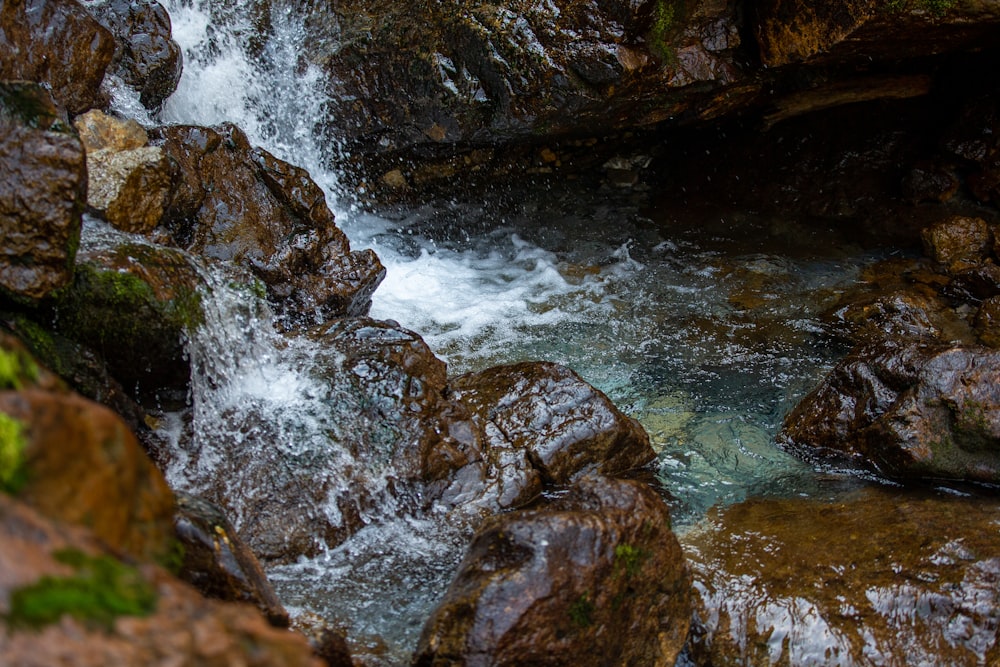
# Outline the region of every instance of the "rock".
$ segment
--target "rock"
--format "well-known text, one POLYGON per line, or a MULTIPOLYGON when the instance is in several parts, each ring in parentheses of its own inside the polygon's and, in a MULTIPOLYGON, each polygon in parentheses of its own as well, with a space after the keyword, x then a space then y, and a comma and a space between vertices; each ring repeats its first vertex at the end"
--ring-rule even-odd
POLYGON ((610 476, 619 475, 647 464, 655 458, 647 435, 638 422, 623 415, 604 394, 589 385, 570 369, 552 363, 530 362, 492 368, 453 379, 450 384, 453 396, 467 405, 485 439, 483 450, 488 462, 487 475, 495 488, 486 499, 505 509, 522 504, 539 494, 544 486, 565 485, 584 474, 596 472, 610 476))
POLYGON ((876 343, 880 341, 915 340, 933 341, 946 339, 946 333, 955 332, 961 326, 955 313, 942 298, 928 291, 912 288, 898 291, 861 297, 839 306, 824 318, 834 327, 834 334, 855 342, 876 343))
POLYGON ((267 286, 272 303, 293 321, 316 322, 343 315, 366 314, 372 293, 384 276, 384 270, 373 251, 351 252, 347 238, 336 226, 322 191, 303 170, 281 161, 263 150, 251 147, 244 133, 231 124, 214 129, 186 126, 158 128, 154 135, 168 156, 180 165, 180 183, 167 211, 166 220, 178 245, 197 254, 234 263, 252 270, 267 286))
POLYGON ((996 522, 1000 516, 1000 504, 992 497, 963 497, 872 487, 836 497, 754 499, 726 508, 712 509, 708 519, 680 538, 693 573, 696 611, 689 644, 690 664, 705 665, 985 665, 996 654, 1000 567, 996 546, 996 522))
POLYGON ((153 399, 165 389, 185 393, 190 373, 182 338, 203 322, 202 299, 202 280, 193 260, 178 250, 134 243, 124 243, 111 250, 82 252, 78 260, 74 283, 53 306, 53 324, 57 332, 92 349, 102 356, 115 378, 142 399, 153 399))
POLYGON ((160 473, 150 461, 120 418, 106 408, 76 395, 26 389, 0 392, 0 412, 20 422, 24 445, 25 480, 16 493, 17 497, 52 519, 85 526, 110 547, 144 560, 163 559, 172 551, 173 495, 160 473))
POLYGON ((487 521, 474 538, 445 597, 426 624, 413 660, 414 665, 673 665, 685 643, 690 619, 690 590, 686 564, 670 526, 668 508, 654 491, 636 482, 597 478, 586 478, 560 496, 534 509, 503 514, 487 521))
POLYGON ((235 531, 221 509, 205 500, 186 494, 178 494, 175 521, 176 534, 183 549, 183 560, 177 573, 179 578, 193 585, 205 595, 219 600, 248 602, 258 607, 266 616, 271 624, 280 627, 288 627, 290 623, 289 614, 278 599, 259 562, 235 531))
POLYGON ((72 115, 103 104, 100 89, 106 70, 113 57, 115 46, 111 33, 95 21, 80 4, 71 0, 27 0, 18 2, 5 2, 0 8, 0 79, 23 79, 48 85, 56 101, 72 115))
POLYGON ((154 565, 131 566, 120 562, 82 529, 55 524, 9 497, 0 493, 0 622, 5 626, 0 634, 0 663, 25 667, 46 667, 57 664, 73 667, 102 667, 109 664, 124 667, 164 667, 180 665, 245 665, 249 667, 322 667, 302 636, 270 626, 260 613, 248 605, 211 601, 154 565))
POLYGON ((832 2, 815 2, 811 0, 764 0, 757 4, 754 31, 758 42, 761 59, 765 66, 773 67, 804 60, 819 53, 826 51, 852 33, 874 15, 876 3, 872 0, 836 0, 832 2))
POLYGON ((954 216, 941 221, 922 231, 921 235, 927 255, 937 262, 955 272, 958 268, 981 263, 992 247, 992 236, 988 225, 983 219, 963 216, 954 216))
POLYGON ((897 479, 946 478, 995 483, 1000 480, 1000 354, 996 350, 967 346, 912 344, 902 346, 886 345, 861 346, 839 364, 815 391, 808 395, 786 418, 781 438, 785 446, 809 459, 845 459, 858 467, 867 468, 897 479))
POLYGON ((994 348, 1000 348, 1000 296, 994 296, 984 301, 976 315, 975 324, 975 329, 980 339, 984 344, 994 348))
MULTIPOLYGON (((74 260, 80 236, 82 212, 86 194, 86 165, 80 141, 45 89, 36 83, 0 83, 0 229, 4 238, 0 254, 0 289, 23 299, 39 299, 72 281, 74 260)), ((11 3, 0 8, 0 13, 8 13, 11 3)))
POLYGON ((172 39, 170 16, 161 4, 151 0, 106 0, 98 3, 88 3, 87 7, 97 20, 115 36, 113 71, 126 83, 139 92, 141 103, 149 109, 158 110, 166 99, 176 90, 182 71, 182 52, 180 46, 172 39))
POLYGON ((120 119, 98 110, 91 110, 74 118, 73 123, 87 154, 107 149, 119 152, 142 148, 148 145, 149 139, 147 132, 138 122, 132 119, 120 119))

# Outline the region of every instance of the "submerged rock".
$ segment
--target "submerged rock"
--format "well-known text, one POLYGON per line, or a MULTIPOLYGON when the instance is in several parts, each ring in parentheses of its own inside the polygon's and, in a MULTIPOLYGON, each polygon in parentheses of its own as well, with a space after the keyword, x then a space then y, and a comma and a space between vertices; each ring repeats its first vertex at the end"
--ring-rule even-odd
POLYGON ((79 3, 72 0, 25 0, 17 2, 4 2, 0 7, 0 79, 20 79, 47 84, 57 102, 73 115, 102 104, 100 88, 106 70, 112 60, 115 48, 114 39, 110 32, 93 19, 79 3))
POLYGON ((118 561, 96 539, 79 528, 56 524, 6 495, 0 494, 0 626, 0 663, 25 667, 47 667, 57 664, 72 667, 164 667, 180 665, 241 665, 260 667, 321 667, 303 636, 270 626, 260 613, 248 605, 225 603, 208 599, 154 565, 133 566, 118 561))
POLYGON ((674 664, 686 639, 690 617, 690 587, 685 560, 670 527, 669 511, 661 498, 647 486, 634 482, 594 477, 581 480, 565 492, 535 508, 501 515, 490 520, 478 531, 446 595, 426 625, 413 661, 413 665, 642 665, 667 667, 674 664))
MULTIPOLYGON (((4 239, 0 253, 0 289, 22 299, 39 299, 72 281, 74 260, 80 236, 82 214, 86 193, 86 167, 81 143, 62 112, 55 106, 49 93, 41 85, 21 82, 0 82, 0 230, 4 239)), ((0 10, 5 13, 11 5, 7 3, 0 10)))
POLYGON ((996 527, 1000 517, 1000 506, 994 498, 964 498, 942 494, 932 496, 875 488, 832 499, 758 499, 713 511, 708 520, 681 538, 694 578, 696 612, 689 652, 694 665, 990 665, 997 654, 1000 614, 1000 560, 996 546, 996 527))
POLYGON ((1000 352, 986 348, 912 343, 904 346, 884 345, 861 346, 837 366, 818 388, 808 395, 787 417, 780 438, 787 448, 810 459, 846 460, 856 467, 869 468, 893 478, 945 478, 1000 483, 1000 352))
POLYGON ((288 315, 292 323, 324 321, 337 316, 366 314, 372 293, 384 276, 384 269, 372 250, 351 252, 347 238, 336 226, 322 191, 304 170, 279 160, 263 149, 251 147, 244 132, 229 123, 215 129, 190 126, 162 127, 154 131, 155 144, 180 166, 180 181, 167 209, 165 222, 171 229, 175 243, 186 250, 215 259, 227 261, 249 269, 266 284, 269 296, 278 310, 288 315))

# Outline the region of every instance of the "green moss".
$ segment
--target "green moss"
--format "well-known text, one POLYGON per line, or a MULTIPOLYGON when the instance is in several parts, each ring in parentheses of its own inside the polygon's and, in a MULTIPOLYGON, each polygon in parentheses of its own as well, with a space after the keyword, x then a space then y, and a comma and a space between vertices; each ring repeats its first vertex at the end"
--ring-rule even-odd
POLYGON ((669 40, 677 22, 677 10, 672 0, 657 0, 653 9, 651 25, 647 38, 650 51, 661 59, 662 63, 669 64, 676 61, 676 56, 673 48, 669 40))
POLYGON ((56 622, 65 615, 110 629, 115 619, 121 616, 147 616, 155 610, 157 597, 154 589, 137 570, 107 556, 91 556, 74 549, 64 549, 53 554, 56 560, 73 568, 77 573, 70 577, 45 576, 33 584, 13 591, 10 600, 10 610, 6 620, 11 627, 39 628, 56 622))
POLYGON ((626 576, 631 577, 638 573, 643 561, 648 557, 648 554, 642 549, 623 543, 615 547, 615 572, 624 572, 626 576))
POLYGON ((0 492, 15 493, 23 486, 26 480, 26 469, 24 453, 26 446, 26 442, 23 431, 23 424, 18 420, 0 412, 0 492))
POLYGON ((586 628, 591 626, 593 622, 592 617, 595 609, 589 595, 589 590, 579 597, 570 607, 568 611, 569 618, 574 625, 580 628, 586 628))
POLYGON ((937 16, 941 16, 956 5, 956 0, 888 0, 882 9, 887 13, 899 13, 907 11, 921 10, 937 16))
POLYGON ((33 360, 27 355, 19 351, 0 349, 0 390, 7 389, 20 389, 27 383, 37 380, 39 369, 33 360))

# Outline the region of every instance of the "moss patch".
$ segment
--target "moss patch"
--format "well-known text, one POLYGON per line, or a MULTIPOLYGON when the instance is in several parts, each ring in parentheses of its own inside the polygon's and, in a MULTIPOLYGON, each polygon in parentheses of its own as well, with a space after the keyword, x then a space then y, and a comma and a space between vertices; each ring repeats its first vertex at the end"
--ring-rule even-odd
POLYGON ((23 431, 23 424, 18 420, 0 412, 0 492, 15 493, 26 483, 26 469, 24 453, 26 446, 26 442, 23 431))
POLYGON ((33 360, 27 355, 19 351, 0 348, 0 390, 6 390, 10 389, 17 390, 23 388, 26 384, 30 384, 38 379, 39 369, 33 360))
POLYGON ((586 628, 591 626, 593 622, 592 617, 595 610, 594 605, 590 599, 589 590, 579 597, 570 607, 568 611, 569 618, 573 624, 579 628, 586 628))
POLYGON ((615 547, 615 569, 616 573, 623 573, 627 576, 631 577, 637 574, 643 562, 648 555, 644 550, 622 542, 615 547))
POLYGON ((896 13, 919 10, 924 11, 936 16, 941 16, 956 5, 956 0, 891 0, 884 5, 884 10, 889 13, 896 13))
POLYGON ((11 595, 10 612, 5 619, 11 627, 39 628, 56 622, 65 615, 110 629, 115 619, 121 616, 147 616, 155 610, 157 598, 154 588, 142 578, 137 570, 107 556, 91 556, 75 549, 64 549, 53 554, 56 560, 73 568, 77 573, 70 577, 45 576, 33 584, 16 590, 11 595))
POLYGON ((658 57, 665 64, 670 64, 676 61, 676 56, 669 39, 678 22, 677 10, 675 4, 670 0, 657 0, 652 11, 651 23, 647 38, 650 51, 658 57))

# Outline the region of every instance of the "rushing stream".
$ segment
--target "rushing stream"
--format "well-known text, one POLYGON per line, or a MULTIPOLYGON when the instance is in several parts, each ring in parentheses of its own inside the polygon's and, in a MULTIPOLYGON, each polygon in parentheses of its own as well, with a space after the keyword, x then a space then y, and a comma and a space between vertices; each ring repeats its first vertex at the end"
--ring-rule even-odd
MULTIPOLYGON (((257 143, 284 159, 307 168, 322 186, 354 248, 373 247, 389 271, 373 300, 372 317, 395 320, 420 334, 455 374, 524 359, 545 359, 569 365, 643 423, 660 455, 658 466, 680 533, 699 523, 710 507, 755 498, 813 497, 866 484, 861 480, 815 469, 780 451, 773 442, 785 414, 843 354, 823 339, 817 317, 876 256, 829 230, 811 228, 800 221, 703 212, 684 217, 622 191, 578 192, 570 185, 526 183, 516 195, 481 195, 475 205, 457 198, 386 218, 366 214, 347 202, 330 167, 330 151, 311 124, 328 108, 319 72, 299 62, 301 26, 295 15, 273 5, 270 38, 256 60, 244 50, 250 25, 238 4, 227 11, 202 0, 167 0, 176 39, 185 49, 185 71, 180 87, 157 118, 146 118, 124 88, 116 91, 117 110, 150 122, 211 124, 234 121, 257 143)), ((295 615, 316 614, 343 622, 357 648, 391 663, 405 660, 431 607, 445 589, 468 536, 425 515, 393 520, 371 515, 369 525, 335 550, 269 572, 284 600, 295 615)), ((206 378, 194 381, 192 413, 174 416, 171 428, 266 441, 307 452, 310 441, 333 427, 315 406, 327 399, 320 381, 311 377, 309 341, 283 339, 270 329, 266 307, 247 294, 234 296, 218 287, 231 301, 219 300, 216 327, 192 343, 195 365, 208 369, 206 378), (232 351, 232 358, 203 351, 207 348, 232 351)), ((195 491, 212 452, 202 451, 175 462, 170 481, 195 491)))

